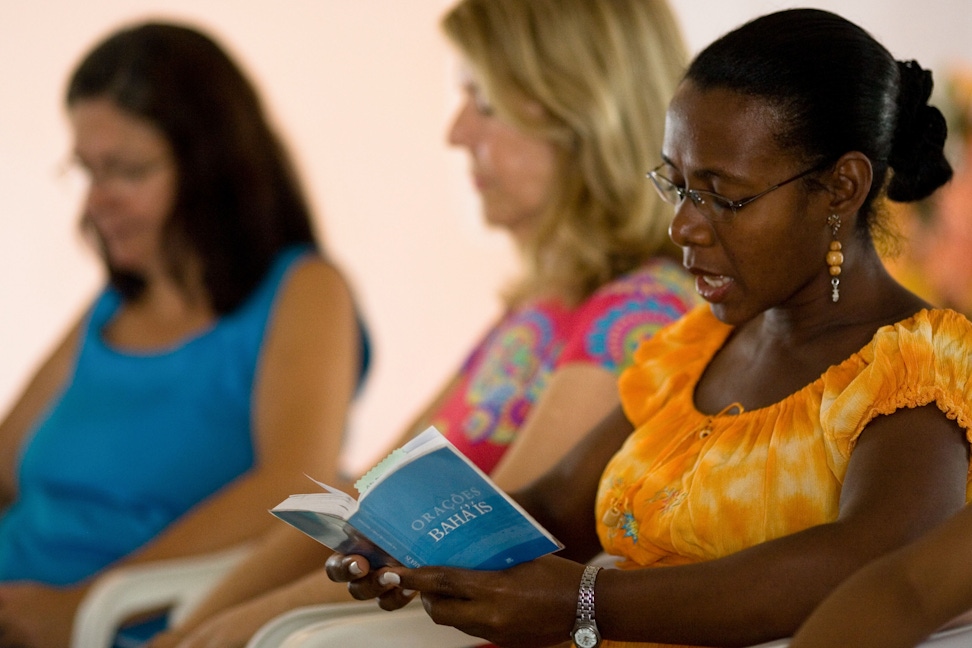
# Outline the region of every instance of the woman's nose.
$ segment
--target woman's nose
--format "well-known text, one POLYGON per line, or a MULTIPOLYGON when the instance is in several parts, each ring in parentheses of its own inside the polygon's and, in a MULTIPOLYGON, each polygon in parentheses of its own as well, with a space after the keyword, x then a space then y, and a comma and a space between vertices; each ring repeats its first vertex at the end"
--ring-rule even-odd
POLYGON ((450 145, 470 147, 472 145, 473 135, 475 131, 475 121, 476 115, 475 108, 472 101, 466 98, 457 112, 447 133, 447 140, 450 145))
POLYGON ((692 200, 686 197, 675 208, 674 215, 669 227, 669 235, 672 241, 680 247, 701 246, 711 244, 713 237, 712 224, 699 211, 695 206, 692 200))
POLYGON ((104 182, 100 181, 96 181, 92 178, 87 187, 83 205, 89 213, 92 209, 96 210, 106 204, 112 199, 113 193, 110 187, 106 187, 104 182))

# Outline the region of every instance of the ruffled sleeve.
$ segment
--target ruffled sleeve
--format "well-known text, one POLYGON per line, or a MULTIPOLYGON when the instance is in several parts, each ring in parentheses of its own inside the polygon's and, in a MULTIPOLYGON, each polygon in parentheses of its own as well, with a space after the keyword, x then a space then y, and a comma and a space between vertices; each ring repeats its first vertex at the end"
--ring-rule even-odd
MULTIPOLYGON (((913 408, 935 403, 940 410, 966 430, 966 437, 972 442, 972 380, 972 325, 967 318, 952 310, 922 310, 912 318, 879 329, 870 343, 859 353, 825 373, 821 407, 821 422, 829 444, 836 452, 832 459, 837 467, 845 467, 859 435, 866 425, 877 416, 889 414, 901 408, 913 408)), ((843 469, 837 469, 837 474, 842 477, 843 469)))
POLYGON ((662 403, 675 393, 688 393, 690 398, 694 387, 706 365, 714 353, 724 342, 732 328, 713 317, 709 305, 701 305, 691 311, 675 324, 663 329, 650 339, 643 342, 635 353, 633 365, 623 372, 619 380, 619 392, 626 417, 637 427, 660 408, 662 403))

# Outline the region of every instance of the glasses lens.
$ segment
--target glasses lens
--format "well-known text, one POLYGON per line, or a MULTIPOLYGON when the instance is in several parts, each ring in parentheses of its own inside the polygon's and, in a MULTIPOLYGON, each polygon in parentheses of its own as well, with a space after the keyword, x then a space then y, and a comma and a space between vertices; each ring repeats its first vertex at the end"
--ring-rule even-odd
POLYGON ((727 221, 731 219, 734 213, 732 205, 728 199, 712 192, 689 190, 689 194, 697 210, 710 221, 727 221))
POLYGON ((650 171, 647 175, 658 193, 664 201, 677 207, 687 197, 691 200, 697 211, 710 221, 729 221, 734 214, 734 206, 730 200, 715 193, 698 190, 686 190, 679 187, 671 180, 659 174, 657 169, 650 171))
POLYGON ((683 198, 683 197, 677 186, 670 180, 658 174, 657 171, 650 171, 648 176, 660 197, 667 203, 678 206, 683 198))

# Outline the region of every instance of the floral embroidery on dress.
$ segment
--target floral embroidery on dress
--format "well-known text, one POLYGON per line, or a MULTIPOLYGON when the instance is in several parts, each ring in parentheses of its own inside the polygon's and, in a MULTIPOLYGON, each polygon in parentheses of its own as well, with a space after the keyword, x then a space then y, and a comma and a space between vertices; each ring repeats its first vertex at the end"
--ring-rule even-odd
POLYGON ((683 502, 687 496, 685 492, 669 486, 658 491, 649 501, 650 503, 659 502, 664 502, 660 508, 660 512, 665 513, 669 513, 683 502))
POLYGON ((631 538, 634 544, 638 544, 639 528, 638 522, 631 511, 626 511, 623 516, 624 521, 621 527, 624 531, 624 537, 631 538))

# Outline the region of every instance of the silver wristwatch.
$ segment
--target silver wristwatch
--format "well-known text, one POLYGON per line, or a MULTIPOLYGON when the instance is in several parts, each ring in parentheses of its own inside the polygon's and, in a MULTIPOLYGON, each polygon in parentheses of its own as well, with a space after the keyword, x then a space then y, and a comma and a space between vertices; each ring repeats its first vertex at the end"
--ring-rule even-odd
POLYGON ((595 648, 601 644, 601 637, 594 618, 594 588, 597 575, 602 567, 587 565, 584 571, 580 583, 576 616, 576 621, 571 636, 577 648, 595 648))

